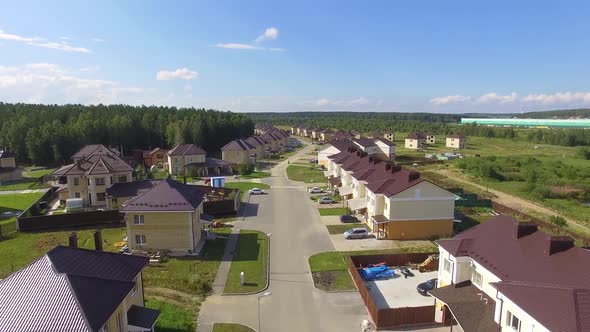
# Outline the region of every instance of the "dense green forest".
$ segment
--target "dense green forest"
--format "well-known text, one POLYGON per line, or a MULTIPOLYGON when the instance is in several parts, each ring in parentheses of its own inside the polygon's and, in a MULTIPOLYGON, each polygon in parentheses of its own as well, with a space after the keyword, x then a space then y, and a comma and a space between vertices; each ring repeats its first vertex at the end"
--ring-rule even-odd
POLYGON ((125 150, 154 148, 158 146, 167 147, 183 143, 195 143, 210 152, 217 152, 225 144, 233 139, 253 134, 254 123, 251 119, 241 114, 202 109, 146 106, 108 105, 85 106, 81 105, 44 105, 0 103, 0 148, 6 148, 16 153, 18 159, 22 162, 44 165, 60 164, 66 162, 82 145, 98 143, 114 146, 122 146, 125 150))
POLYGON ((575 117, 590 118, 590 109, 584 108, 582 109, 575 109, 557 110, 534 112, 527 112, 520 114, 515 114, 516 117, 523 118, 530 118, 549 119, 555 117, 561 118, 566 117, 575 117))

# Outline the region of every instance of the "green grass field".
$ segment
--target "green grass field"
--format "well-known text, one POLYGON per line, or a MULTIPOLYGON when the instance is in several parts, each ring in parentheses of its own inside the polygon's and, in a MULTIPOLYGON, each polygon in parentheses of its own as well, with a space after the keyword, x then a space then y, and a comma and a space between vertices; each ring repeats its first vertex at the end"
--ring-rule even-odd
POLYGON ((241 230, 239 236, 236 252, 234 255, 224 290, 224 294, 231 294, 253 292, 261 290, 266 286, 267 279, 268 257, 268 236, 263 232, 247 230, 241 230), (240 272, 245 272, 245 286, 240 286, 240 272))
POLYGON ((362 228, 369 229, 367 225, 363 223, 350 223, 352 224, 332 225, 326 225, 326 229, 327 228, 329 233, 332 234, 341 234, 353 228, 362 228))
POLYGON ((286 170, 289 179, 295 181, 310 183, 325 183, 327 182, 322 170, 309 166, 289 165, 286 170))
POLYGON ((319 208, 318 211, 319 209, 320 216, 338 216, 346 214, 348 214, 348 209, 344 208, 319 208))
MULTIPOLYGON (((0 214, 10 211, 23 211, 36 201, 43 193, 31 193, 29 194, 0 194, 0 214)), ((16 217, 4 218, 0 217, 0 227, 4 235, 16 231, 16 217)))
POLYGON ((244 325, 231 323, 214 323, 212 332, 256 332, 253 329, 244 325))
POLYGON ((155 327, 155 332, 191 332, 195 331, 195 321, 193 312, 180 306, 162 300, 146 297, 146 307, 160 311, 160 314, 156 322, 155 327))
POLYGON ((23 177, 27 178, 31 178, 38 179, 54 171, 55 169, 56 168, 52 168, 32 167, 27 167, 23 172, 23 177))
MULTIPOLYGON (((58 245, 68 245, 68 237, 72 230, 61 231, 30 233, 15 233, 7 236, 4 240, 0 241, 0 273, 0 279, 17 270, 41 256, 51 249, 58 245)), ((106 251, 116 251, 120 248, 115 247, 113 244, 122 240, 126 235, 126 229, 124 228, 103 228, 102 233, 104 243, 102 248, 106 251)), ((77 229, 78 243, 79 247, 89 249, 94 249, 94 242, 93 233, 96 227, 92 228, 77 229)))
POLYGON ((271 187, 268 185, 263 183, 247 182, 226 182, 225 185, 226 188, 240 189, 240 195, 243 199, 244 196, 250 189, 257 188, 264 190, 268 189, 271 187))
POLYGON ((241 178, 248 179, 253 179, 270 177, 271 176, 270 172, 252 172, 252 173, 244 175, 240 175, 241 178))

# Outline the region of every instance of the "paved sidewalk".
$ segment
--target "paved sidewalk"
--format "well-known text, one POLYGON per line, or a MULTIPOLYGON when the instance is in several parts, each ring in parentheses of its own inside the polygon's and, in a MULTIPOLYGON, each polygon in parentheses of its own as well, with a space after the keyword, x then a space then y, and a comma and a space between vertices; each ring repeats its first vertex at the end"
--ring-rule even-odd
POLYGON ((219 266, 217 274, 212 286, 214 294, 222 294, 228 275, 234 252, 236 248, 240 230, 234 227, 231 233, 223 255, 222 261, 219 266))
POLYGON ((19 194, 39 193, 44 193, 50 189, 48 188, 44 188, 46 189, 34 189, 16 190, 12 190, 0 191, 0 195, 19 194))

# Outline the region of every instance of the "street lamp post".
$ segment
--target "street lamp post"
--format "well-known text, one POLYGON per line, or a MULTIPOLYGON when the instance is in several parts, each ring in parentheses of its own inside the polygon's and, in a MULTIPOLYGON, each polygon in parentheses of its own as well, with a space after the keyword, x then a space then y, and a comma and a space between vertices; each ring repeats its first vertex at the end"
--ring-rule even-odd
POLYGON ((271 294, 272 293, 268 291, 257 297, 258 315, 258 331, 261 332, 261 321, 260 304, 260 299, 264 297, 270 296, 271 294))

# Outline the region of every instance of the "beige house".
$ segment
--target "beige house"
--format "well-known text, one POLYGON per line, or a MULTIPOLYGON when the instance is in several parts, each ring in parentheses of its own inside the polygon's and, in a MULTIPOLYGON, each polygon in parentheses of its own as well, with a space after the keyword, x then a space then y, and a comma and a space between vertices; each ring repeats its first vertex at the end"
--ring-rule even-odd
POLYGON ((0 182, 9 181, 14 181, 22 179, 22 170, 16 166, 16 160, 15 162, 16 154, 7 151, 0 150, 0 182))
POLYGON ((86 146, 72 156, 74 163, 63 166, 50 174, 55 178, 57 178, 60 185, 59 191, 60 199, 65 198, 82 198, 84 206, 95 207, 102 207, 107 205, 106 196, 106 190, 117 183, 124 182, 129 182, 133 180, 133 169, 126 163, 111 149, 99 144, 86 146))
POLYGON ((312 140, 319 141, 321 138, 321 132, 325 129, 319 127, 312 129, 311 134, 311 136, 312 140))
POLYGON ((325 143, 330 141, 334 133, 334 132, 332 129, 328 128, 323 130, 320 132, 320 141, 325 143))
POLYGON ((174 175, 185 175, 186 167, 191 164, 197 164, 206 162, 206 151, 194 144, 180 144, 169 150, 167 154, 168 164, 168 170, 169 174, 174 175))
POLYGON ((126 221, 128 244, 130 250, 142 252, 164 250, 179 254, 192 254, 197 252, 201 240, 203 209, 203 200, 205 193, 196 186, 186 185, 170 179, 164 179, 151 189, 138 196, 128 200, 120 210, 126 214, 126 221))
POLYGON ((168 163, 168 160, 167 155, 168 151, 164 149, 158 147, 151 150, 145 151, 143 151, 143 155, 144 163, 147 167, 151 167, 153 165, 161 166, 166 165, 167 167, 168 163))
POLYGON ((384 131, 380 131, 381 137, 393 142, 395 138, 394 132, 393 132, 389 130, 382 130, 384 131))
POLYGON ((429 144, 434 144, 436 143, 436 139, 434 134, 428 133, 426 135, 426 143, 429 144))
MULTIPOLYGON (((6 332, 35 331, 102 332, 117 331, 152 331, 160 312, 145 307, 142 272, 149 262, 149 258, 101 251, 102 239, 100 233, 95 233, 96 250, 81 249, 74 247, 58 246, 25 267, 0 281, 0 309, 0 331, 6 332)), ((77 246, 76 237, 71 237, 72 245, 77 246)))
POLYGON ((255 162, 256 148, 245 141, 246 140, 238 139, 230 142, 223 147, 222 148, 222 160, 231 164, 234 165, 251 164, 255 162))
POLYGON ((405 148, 408 149, 416 149, 414 150, 422 149, 426 148, 427 143, 427 139, 425 134, 419 133, 412 133, 405 138, 405 148))
POLYGON ((457 149, 461 149, 466 148, 467 144, 467 140, 465 136, 461 134, 453 134, 446 138, 446 147, 457 149))

